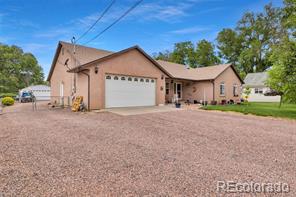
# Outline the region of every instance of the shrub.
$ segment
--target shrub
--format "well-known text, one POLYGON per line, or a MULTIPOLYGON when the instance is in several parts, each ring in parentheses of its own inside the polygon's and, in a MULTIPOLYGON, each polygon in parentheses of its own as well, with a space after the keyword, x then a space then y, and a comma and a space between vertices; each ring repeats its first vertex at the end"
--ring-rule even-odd
POLYGON ((1 93, 0 96, 0 98, 9 97, 15 98, 17 95, 18 94, 12 93, 1 93))
POLYGON ((2 104, 6 106, 10 106, 14 104, 14 102, 15 102, 13 98, 9 97, 4 97, 2 100, 2 104))

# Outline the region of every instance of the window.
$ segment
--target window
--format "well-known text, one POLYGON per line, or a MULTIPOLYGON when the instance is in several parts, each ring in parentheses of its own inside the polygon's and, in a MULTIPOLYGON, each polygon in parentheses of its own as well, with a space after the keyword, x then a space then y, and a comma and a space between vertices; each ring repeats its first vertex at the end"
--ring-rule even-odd
POLYGON ((255 94, 263 94, 263 89, 261 88, 255 88, 255 94))
POLYGON ((151 83, 154 83, 154 80, 152 78, 151 83))
POLYGON ((224 96, 225 94, 225 85, 223 81, 220 85, 220 96, 224 96))
POLYGON ((121 80, 126 80, 125 77, 121 77, 121 80))
POLYGON ((138 81, 138 78, 134 78, 134 81, 138 81))
POLYGON ((132 81, 132 78, 130 77, 129 76, 128 81, 132 81))
POLYGON ((149 79, 146 79, 146 82, 149 83, 149 79))
POLYGON ((140 82, 144 82, 144 79, 142 78, 141 77, 140 82))
POLYGON ((118 80, 118 77, 116 76, 115 75, 114 80, 118 80))
POLYGON ((169 95, 169 91, 170 87, 169 88, 169 83, 166 83, 166 95, 169 95))
POLYGON ((238 85, 235 84, 233 87, 233 96, 236 97, 238 96, 238 85))
POLYGON ((110 80, 111 78, 111 76, 105 76, 107 77, 105 78, 110 80))

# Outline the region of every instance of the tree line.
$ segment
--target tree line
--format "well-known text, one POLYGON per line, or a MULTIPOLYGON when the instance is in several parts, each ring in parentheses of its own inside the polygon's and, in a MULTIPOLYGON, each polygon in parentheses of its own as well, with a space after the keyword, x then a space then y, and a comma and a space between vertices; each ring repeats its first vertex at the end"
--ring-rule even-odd
POLYGON ((10 46, 0 43, 0 94, 7 93, 17 93, 19 89, 21 89, 30 85, 37 84, 44 84, 44 74, 42 68, 38 63, 37 59, 35 58, 33 54, 29 53, 25 53, 21 48, 14 45, 10 46))
POLYGON ((153 55, 155 59, 169 61, 190 66, 192 68, 209 66, 221 63, 232 63, 243 79, 249 73, 268 71, 270 76, 268 81, 268 85, 275 90, 288 101, 292 102, 296 102, 296 45, 295 41, 296 15, 296 0, 284 0, 284 6, 281 8, 277 7, 273 7, 271 3, 265 6, 263 12, 256 13, 252 12, 246 12, 238 22, 235 28, 225 28, 218 33, 215 44, 204 39, 195 44, 190 41, 176 43, 172 51, 168 50, 153 55))

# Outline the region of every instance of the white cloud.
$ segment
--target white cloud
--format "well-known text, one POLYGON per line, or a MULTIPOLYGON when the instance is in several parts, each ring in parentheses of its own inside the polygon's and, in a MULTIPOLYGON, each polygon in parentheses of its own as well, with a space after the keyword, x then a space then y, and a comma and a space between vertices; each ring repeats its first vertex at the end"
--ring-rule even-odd
POLYGON ((169 33, 178 34, 192 34, 205 31, 210 30, 209 28, 203 27, 190 27, 188 28, 180 29, 169 32, 169 33))
MULTIPOLYGON (((150 21, 160 21, 170 23, 180 22, 180 19, 189 15, 189 10, 196 4, 206 0, 185 0, 181 1, 169 0, 160 1, 151 3, 145 3, 141 4, 130 13, 124 20, 150 21)), ((103 18, 100 23, 103 23, 113 21, 123 14, 132 4, 132 1, 129 5, 121 5, 115 4, 103 18)), ((97 12, 76 21, 74 21, 80 25, 88 27, 100 16, 101 12, 97 12)), ((220 1, 218 0, 211 0, 214 1, 220 1)))

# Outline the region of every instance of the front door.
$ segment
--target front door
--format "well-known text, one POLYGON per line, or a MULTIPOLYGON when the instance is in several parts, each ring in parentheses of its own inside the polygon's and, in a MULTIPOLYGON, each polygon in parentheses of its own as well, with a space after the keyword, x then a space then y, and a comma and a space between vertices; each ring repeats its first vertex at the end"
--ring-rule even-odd
POLYGON ((175 83, 174 86, 174 94, 178 96, 177 97, 178 99, 182 99, 182 83, 175 83))

